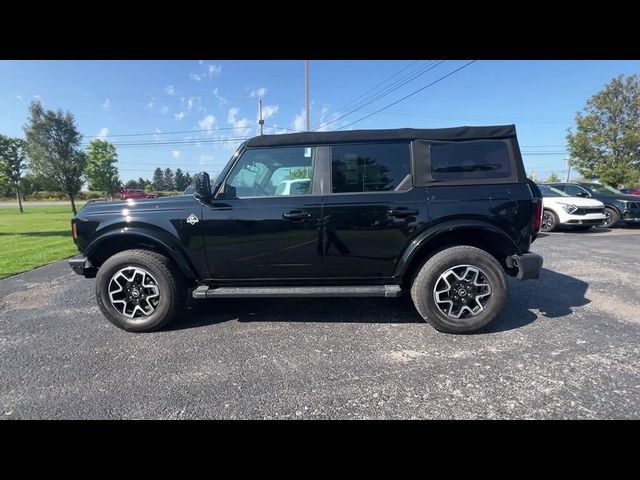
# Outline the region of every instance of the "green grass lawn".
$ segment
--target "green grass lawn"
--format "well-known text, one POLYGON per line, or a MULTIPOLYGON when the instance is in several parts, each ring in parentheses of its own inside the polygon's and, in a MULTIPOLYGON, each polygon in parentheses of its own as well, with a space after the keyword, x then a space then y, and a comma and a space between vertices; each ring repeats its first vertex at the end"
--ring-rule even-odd
MULTIPOLYGON (((18 209, 0 208, 0 279, 72 256, 78 253, 71 235, 70 222, 72 215, 70 205, 42 207, 31 207, 25 203, 25 211, 21 214, 18 209)), ((77 209, 81 208, 82 204, 76 204, 77 209)))

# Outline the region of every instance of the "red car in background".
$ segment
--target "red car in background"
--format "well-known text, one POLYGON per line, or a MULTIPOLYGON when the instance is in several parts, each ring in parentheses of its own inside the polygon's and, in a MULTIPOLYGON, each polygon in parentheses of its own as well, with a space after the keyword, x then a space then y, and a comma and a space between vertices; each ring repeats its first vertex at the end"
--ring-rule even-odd
POLYGON ((627 188, 625 189, 621 189, 620 191, 626 194, 631 195, 640 195, 640 188, 627 188))
POLYGON ((121 191, 121 200, 134 199, 150 199, 157 198, 157 194, 149 193, 144 192, 144 190, 138 189, 125 189, 121 191))

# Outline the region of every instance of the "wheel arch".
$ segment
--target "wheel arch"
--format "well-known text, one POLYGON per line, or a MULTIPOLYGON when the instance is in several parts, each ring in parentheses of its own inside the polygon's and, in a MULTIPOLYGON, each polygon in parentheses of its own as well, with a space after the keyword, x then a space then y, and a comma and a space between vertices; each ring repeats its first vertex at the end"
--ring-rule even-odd
POLYGON ((505 260, 510 255, 522 253, 516 243, 505 233, 493 225, 482 222, 444 225, 437 229, 433 229, 425 232, 413 240, 401 257, 396 267, 395 275, 401 279, 404 286, 409 284, 420 267, 425 261, 436 253, 452 246, 465 245, 477 247, 489 253, 500 263, 507 274, 515 275, 518 270, 508 267, 505 260))
POLYGON ((134 227, 125 229, 119 228, 110 230, 103 233, 88 245, 84 253, 94 266, 99 268, 107 259, 119 252, 132 249, 145 249, 155 251, 164 255, 172 260, 188 280, 194 280, 198 278, 198 273, 179 241, 166 232, 152 228, 134 227))

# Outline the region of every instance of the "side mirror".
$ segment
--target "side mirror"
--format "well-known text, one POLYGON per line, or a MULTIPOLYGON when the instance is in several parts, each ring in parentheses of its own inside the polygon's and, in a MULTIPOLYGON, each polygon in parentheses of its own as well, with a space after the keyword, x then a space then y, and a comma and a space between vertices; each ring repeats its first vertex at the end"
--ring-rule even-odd
POLYGON ((224 189, 224 198, 237 198, 236 187, 228 184, 225 184, 224 189))
POLYGON ((196 191, 195 193, 197 197, 202 198, 209 198, 211 195, 211 187, 210 178, 209 174, 205 172, 200 172, 202 173, 197 174, 195 181, 196 191))
POLYGON ((576 196, 585 198, 590 197, 588 196, 590 195, 585 192, 578 192, 576 196))

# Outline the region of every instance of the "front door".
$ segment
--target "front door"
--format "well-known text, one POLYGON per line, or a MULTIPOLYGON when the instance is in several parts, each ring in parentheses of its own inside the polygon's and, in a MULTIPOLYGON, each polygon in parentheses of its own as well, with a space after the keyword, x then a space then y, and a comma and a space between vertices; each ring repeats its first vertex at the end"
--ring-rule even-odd
POLYGON ((277 148, 271 147, 246 150, 232 169, 224 185, 225 195, 205 204, 200 229, 203 235, 209 272, 214 280, 287 279, 316 278, 322 276, 322 250, 319 245, 321 232, 322 196, 313 194, 314 184, 313 180, 315 147, 295 147, 277 148))

